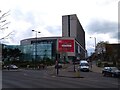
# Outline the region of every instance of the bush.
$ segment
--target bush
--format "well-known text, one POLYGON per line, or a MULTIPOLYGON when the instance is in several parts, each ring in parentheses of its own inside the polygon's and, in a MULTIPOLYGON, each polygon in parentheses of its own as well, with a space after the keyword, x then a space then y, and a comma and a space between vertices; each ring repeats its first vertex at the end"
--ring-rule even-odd
POLYGON ((109 64, 110 67, 115 67, 117 66, 113 64, 109 64))
POLYGON ((101 61, 97 61, 97 66, 100 67, 102 66, 102 62, 101 61))
POLYGON ((103 63, 104 67, 108 67, 109 66, 108 63, 104 63, 104 65, 103 63))
POLYGON ((105 68, 106 67, 115 67, 115 65, 110 63, 107 63, 107 62, 103 64, 105 68))

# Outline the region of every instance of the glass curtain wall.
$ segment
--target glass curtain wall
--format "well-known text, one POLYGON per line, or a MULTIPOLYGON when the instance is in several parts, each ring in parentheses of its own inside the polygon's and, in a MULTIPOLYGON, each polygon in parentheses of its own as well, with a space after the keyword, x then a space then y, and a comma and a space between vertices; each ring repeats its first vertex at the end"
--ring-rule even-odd
POLYGON ((39 45, 39 43, 36 45, 34 44, 22 46, 22 51, 24 54, 24 60, 32 60, 36 58, 36 60, 44 60, 42 59, 47 58, 51 59, 52 57, 52 43, 40 43, 39 45), (36 57, 37 55, 37 59, 36 57), (36 49, 37 49, 37 50, 36 51, 36 49))
POLYGON ((32 57, 33 45, 24 45, 23 47, 22 45, 22 50, 23 56, 21 57, 25 60, 23 61, 32 60, 33 56, 32 57))
POLYGON ((48 58, 51 59, 52 57, 52 45, 50 44, 38 44, 37 47, 37 53, 38 59, 48 58))

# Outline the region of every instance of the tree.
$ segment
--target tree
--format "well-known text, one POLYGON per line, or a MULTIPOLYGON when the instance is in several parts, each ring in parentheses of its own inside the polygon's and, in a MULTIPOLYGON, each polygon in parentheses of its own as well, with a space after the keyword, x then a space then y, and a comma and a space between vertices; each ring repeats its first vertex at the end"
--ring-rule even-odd
POLYGON ((10 11, 7 12, 2 14, 2 11, 0 9, 0 15, 1 13, 0 18, 0 30, 4 30, 8 28, 8 26, 7 25, 11 22, 6 22, 8 21, 4 18, 7 16, 8 16, 10 11))
POLYGON ((3 59, 1 59, 5 62, 11 63, 12 61, 12 63, 17 62, 19 62, 19 60, 18 60, 22 54, 20 50, 17 48, 13 49, 9 48, 3 48, 2 53, 3 51, 2 55, 3 59))
POLYGON ((109 58, 112 62, 113 60, 113 65, 117 66, 118 63, 119 65, 119 56, 118 58, 119 54, 118 56, 119 53, 118 53, 120 45, 120 44, 107 44, 106 47, 106 53, 108 57, 108 60, 109 58))
POLYGON ((2 51, 2 56, 3 60, 1 61, 5 61, 6 57, 7 59, 8 53, 8 49, 6 48, 5 47, 2 51))
POLYGON ((106 42, 102 41, 98 43, 96 47, 95 55, 97 56, 97 59, 105 60, 106 58, 105 59, 106 55, 106 44, 108 44, 107 40, 106 42))
MULTIPOLYGON (((11 23, 7 21, 6 18, 9 14, 10 15, 9 13, 10 11, 3 13, 2 12, 0 9, 0 31, 4 32, 7 28, 8 30, 8 24, 11 23)), ((13 31, 11 32, 10 32, 6 35, 2 37, 0 37, 0 40, 6 39, 7 37, 11 35, 13 31)))
POLYGON ((21 51, 17 48, 14 49, 10 51, 12 52, 10 52, 12 57, 15 59, 13 60, 17 60, 18 56, 19 58, 21 54, 21 51))

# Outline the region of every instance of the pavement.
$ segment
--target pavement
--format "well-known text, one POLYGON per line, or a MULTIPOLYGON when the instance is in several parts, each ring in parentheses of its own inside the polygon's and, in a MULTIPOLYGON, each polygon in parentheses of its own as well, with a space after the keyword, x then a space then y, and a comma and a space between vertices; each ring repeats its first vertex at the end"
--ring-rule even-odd
MULTIPOLYGON (((48 71, 50 75, 54 76, 65 77, 78 78, 84 78, 80 75, 80 71, 77 70, 77 69, 79 65, 75 65, 76 67, 75 66, 76 70, 74 72, 73 67, 73 65, 67 64, 64 66, 62 67, 64 68, 59 69, 59 72, 57 76, 57 72, 56 74, 57 70, 53 68, 55 67, 54 66, 48 67, 49 70, 48 71)), ((100 73, 102 72, 102 68, 101 67, 97 67, 95 63, 93 65, 92 63, 92 68, 90 68, 90 70, 91 72, 100 73)))
POLYGON ((104 68, 99 67, 94 64, 93 64, 91 69, 89 69, 93 72, 100 73, 102 73, 102 69, 104 68))

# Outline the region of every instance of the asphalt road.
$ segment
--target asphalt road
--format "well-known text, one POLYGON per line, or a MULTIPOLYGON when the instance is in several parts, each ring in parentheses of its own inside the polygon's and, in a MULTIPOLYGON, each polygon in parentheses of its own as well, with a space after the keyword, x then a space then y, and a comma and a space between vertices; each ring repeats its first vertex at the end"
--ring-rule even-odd
POLYGON ((117 78, 105 77, 103 77, 100 73, 90 72, 80 72, 80 74, 81 78, 75 78, 64 76, 55 76, 54 74, 50 74, 49 75, 48 70, 22 70, 18 71, 3 71, 2 74, 2 88, 118 88, 119 85, 118 80, 117 78))

